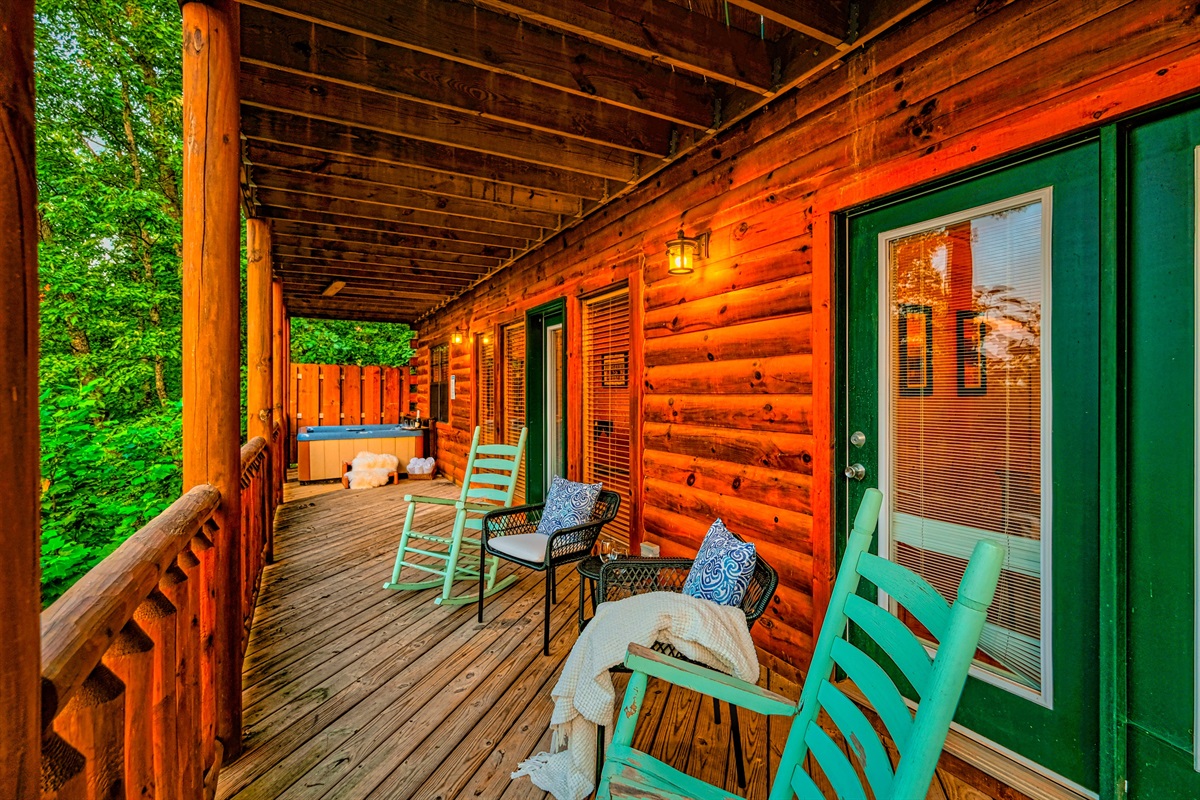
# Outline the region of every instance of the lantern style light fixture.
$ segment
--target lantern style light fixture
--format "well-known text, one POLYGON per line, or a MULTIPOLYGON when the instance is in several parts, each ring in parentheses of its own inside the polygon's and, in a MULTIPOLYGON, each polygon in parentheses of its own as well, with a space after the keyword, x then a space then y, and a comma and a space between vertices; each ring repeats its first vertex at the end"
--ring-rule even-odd
POLYGON ((453 333, 451 337, 451 342, 457 345, 463 343, 463 335, 462 331, 460 327, 456 326, 453 333))
POLYGON ((708 258, 709 233, 705 232, 694 238, 686 237, 681 227, 676 238, 667 242, 668 268, 668 273, 675 275, 686 275, 694 272, 694 260, 698 258, 708 258))

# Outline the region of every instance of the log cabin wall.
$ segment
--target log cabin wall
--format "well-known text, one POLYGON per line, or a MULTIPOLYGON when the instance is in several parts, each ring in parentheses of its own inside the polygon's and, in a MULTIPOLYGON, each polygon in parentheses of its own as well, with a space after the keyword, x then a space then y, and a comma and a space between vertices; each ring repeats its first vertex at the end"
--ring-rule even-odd
MULTIPOLYGON (((644 283, 641 332, 642 390, 641 524, 645 540, 660 544, 663 555, 693 554, 714 516, 746 535, 781 574, 780 590, 754 636, 767 652, 800 667, 808 661, 815 621, 821 619, 834 565, 830 500, 838 464, 833 459, 834 229, 837 212, 1109 122, 1117 117, 1200 91, 1200 48, 1194 4, 1159 0, 1100 0, 1084 3, 1043 0, 954 0, 932 8, 849 58, 841 68, 784 97, 511 267, 417 325, 423 337, 415 366, 457 326, 471 334, 520 319, 529 307, 567 296, 571 365, 579 375, 579 298, 631 279, 644 283), (711 256, 684 278, 666 275, 664 244, 682 226, 689 235, 711 230, 711 256)), ((452 403, 452 417, 438 454, 443 471, 460 478, 473 423, 471 402, 452 403)), ((470 337, 450 355, 460 397, 470 393, 470 337)), ((569 473, 579 476, 580 424, 577 408, 571 414, 569 473)), ((427 409, 427 373, 416 394, 427 409)))

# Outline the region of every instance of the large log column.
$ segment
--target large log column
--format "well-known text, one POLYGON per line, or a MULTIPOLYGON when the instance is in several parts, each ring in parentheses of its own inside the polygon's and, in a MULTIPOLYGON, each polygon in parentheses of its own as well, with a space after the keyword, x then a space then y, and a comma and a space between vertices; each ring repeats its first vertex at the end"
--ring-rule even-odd
POLYGON ((0 737, 0 785, 16 800, 31 800, 40 796, 40 599, 38 377, 38 305, 36 189, 34 153, 34 0, 0 0, 0 149, 0 228, 6 240, 0 248, 0 283, 6 288, 0 295, 0 462, 6 471, 0 485, 0 576, 0 643, 0 717, 4 733, 0 737))
POLYGON ((271 395, 273 384, 272 366, 273 362, 272 321, 271 231, 269 220, 253 218, 246 221, 247 271, 246 275, 247 315, 247 438, 261 436, 269 444, 271 440, 273 403, 271 395))
POLYGON ((216 736, 222 743, 225 762, 237 756, 241 749, 242 573, 240 561, 240 452, 239 320, 240 224, 239 187, 240 148, 238 97, 238 8, 233 0, 191 1, 182 6, 184 34, 183 77, 184 158, 183 251, 183 305, 184 489, 209 482, 222 493, 217 516, 215 590, 203 601, 212 605, 211 677, 216 703, 216 736))

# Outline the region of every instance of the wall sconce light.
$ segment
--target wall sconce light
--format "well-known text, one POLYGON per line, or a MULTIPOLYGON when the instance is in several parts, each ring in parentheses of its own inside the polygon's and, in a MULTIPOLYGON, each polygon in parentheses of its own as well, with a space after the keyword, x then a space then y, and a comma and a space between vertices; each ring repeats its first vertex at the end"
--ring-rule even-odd
POLYGON ((678 275, 691 274, 694 270, 694 261, 697 257, 703 259, 708 257, 709 232, 705 232, 694 238, 686 237, 681 227, 676 238, 667 242, 668 268, 669 274, 678 275))
POLYGON ((456 326, 453 333, 452 332, 451 341, 452 343, 457 345, 463 343, 463 334, 461 328, 456 326))

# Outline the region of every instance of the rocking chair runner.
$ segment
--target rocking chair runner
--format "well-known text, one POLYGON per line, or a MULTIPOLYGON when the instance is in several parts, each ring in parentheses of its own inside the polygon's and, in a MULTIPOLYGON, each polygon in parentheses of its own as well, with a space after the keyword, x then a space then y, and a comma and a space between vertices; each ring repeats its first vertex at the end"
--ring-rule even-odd
POLYGON ((869 489, 859 510, 798 704, 772 692, 712 670, 631 645, 625 663, 632 671, 596 795, 597 800, 621 797, 689 798, 693 800, 739 800, 736 796, 683 773, 631 747, 650 675, 767 715, 791 717, 793 721, 770 792, 769 800, 823 800, 824 796, 802 765, 810 751, 840 798, 865 798, 867 794, 857 769, 816 720, 823 709, 847 741, 876 800, 908 800, 926 797, 998 582, 1005 551, 991 542, 977 543, 952 607, 926 581, 903 567, 868 552, 883 498, 879 490, 869 489), (855 592, 864 577, 912 613, 940 644, 932 660, 916 636, 896 617, 855 592), (830 679, 834 665, 842 669, 875 708, 901 756, 894 770, 886 749, 864 714, 830 679), (921 698, 914 716, 899 691, 881 665, 847 638, 846 622, 851 622, 894 662, 921 698))
POLYGON ((445 605, 460 605, 475 601, 475 596, 452 596, 454 582, 468 580, 485 582, 485 594, 489 597, 517 580, 514 575, 497 582, 498 558, 490 558, 490 567, 481 559, 479 570, 468 565, 474 561, 463 556, 463 545, 474 551, 480 550, 480 539, 464 535, 466 530, 481 531, 483 516, 491 511, 512 506, 518 474, 521 468, 528 429, 522 428, 517 446, 501 444, 479 445, 480 429, 475 428, 459 500, 411 495, 405 495, 408 508, 391 580, 383 585, 385 589, 416 590, 442 586, 442 592, 434 603, 445 605), (413 530, 415 509, 418 504, 450 506, 455 509, 454 527, 449 537, 413 530), (431 580, 401 583, 400 574, 405 567, 438 576, 431 580), (437 549, 412 546, 413 539, 443 546, 437 549), (413 555, 435 559, 445 564, 411 561, 413 555))

